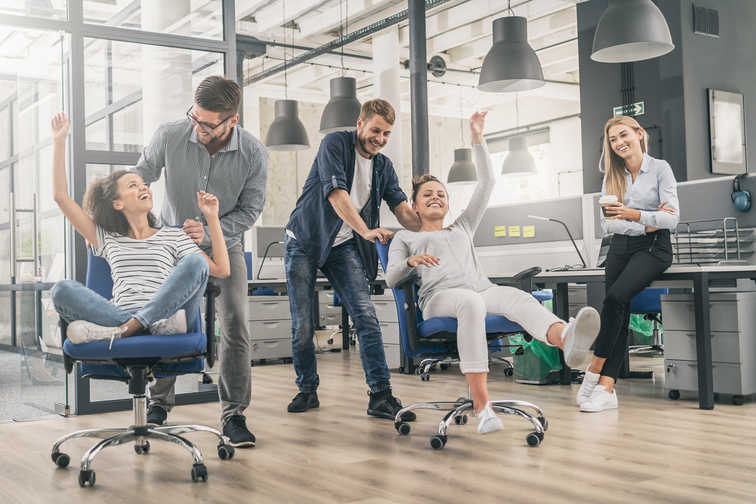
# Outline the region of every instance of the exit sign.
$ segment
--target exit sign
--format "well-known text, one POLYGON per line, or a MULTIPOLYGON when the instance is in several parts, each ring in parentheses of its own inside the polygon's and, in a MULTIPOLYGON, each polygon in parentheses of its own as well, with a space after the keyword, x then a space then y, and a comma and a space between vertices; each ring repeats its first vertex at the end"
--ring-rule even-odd
POLYGON ((623 106, 615 107, 613 109, 613 115, 614 117, 622 115, 633 117, 634 116, 643 115, 645 112, 645 105, 643 101, 637 102, 627 106, 628 107, 623 106))

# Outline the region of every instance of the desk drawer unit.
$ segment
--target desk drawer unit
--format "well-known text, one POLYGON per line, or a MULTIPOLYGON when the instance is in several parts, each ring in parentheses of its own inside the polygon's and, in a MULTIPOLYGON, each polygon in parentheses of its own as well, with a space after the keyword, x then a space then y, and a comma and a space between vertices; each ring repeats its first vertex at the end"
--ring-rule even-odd
MULTIPOLYGON (((709 306, 714 384, 714 392, 741 395, 756 393, 756 293, 750 292, 710 294, 709 306)), ((698 391, 694 301, 692 294, 662 294, 665 359, 665 388, 675 391, 682 390, 698 391)))
POLYGON ((292 358, 291 333, 291 323, 288 298, 284 296, 249 296, 248 301, 248 323, 251 345, 251 360, 278 359, 288 359, 292 358))

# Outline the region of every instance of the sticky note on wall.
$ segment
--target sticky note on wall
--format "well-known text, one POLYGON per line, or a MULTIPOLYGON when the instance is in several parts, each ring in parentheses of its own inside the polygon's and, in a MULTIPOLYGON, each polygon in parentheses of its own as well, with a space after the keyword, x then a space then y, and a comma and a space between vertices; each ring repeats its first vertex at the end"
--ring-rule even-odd
POLYGON ((526 238, 531 238, 535 237, 535 228, 534 224, 529 226, 523 226, 523 237, 526 238))
POLYGON ((520 235, 520 226, 509 226, 508 230, 510 238, 511 237, 519 237, 520 235))
POLYGON ((506 237, 507 235, 506 230, 506 226, 496 226, 494 229, 494 237, 506 237))

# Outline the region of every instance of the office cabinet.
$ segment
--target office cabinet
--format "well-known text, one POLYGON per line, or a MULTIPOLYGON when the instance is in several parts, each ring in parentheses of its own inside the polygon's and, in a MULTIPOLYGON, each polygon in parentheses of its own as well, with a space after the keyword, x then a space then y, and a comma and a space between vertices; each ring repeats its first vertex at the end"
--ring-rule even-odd
POLYGON ((248 323, 251 345, 251 360, 282 359, 289 360, 292 356, 291 331, 291 322, 288 297, 284 296, 249 296, 248 301, 248 323))
MULTIPOLYGON (((709 302, 714 388, 715 392, 733 394, 733 403, 742 404, 742 396, 756 393, 756 293, 748 292, 710 294, 709 302)), ((665 363, 665 388, 669 389, 669 396, 674 399, 678 398, 680 390, 698 391, 695 320, 692 294, 669 294, 661 296, 664 331, 665 363)))
POLYGON ((381 330, 386 360, 388 366, 394 368, 402 366, 403 356, 401 349, 401 345, 397 311, 392 291, 387 291, 383 294, 379 295, 373 295, 371 298, 375 308, 381 330))

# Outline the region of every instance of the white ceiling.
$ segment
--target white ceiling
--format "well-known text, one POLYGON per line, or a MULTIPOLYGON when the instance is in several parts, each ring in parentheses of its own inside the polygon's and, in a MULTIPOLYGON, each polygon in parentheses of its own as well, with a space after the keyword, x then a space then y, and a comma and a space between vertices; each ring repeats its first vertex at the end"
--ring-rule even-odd
MULTIPOLYGON (((441 78, 428 74, 429 114, 450 117, 468 116, 473 109, 503 110, 498 129, 514 127, 518 120, 515 116, 514 94, 481 93, 476 89, 480 66, 492 43, 492 21, 508 14, 506 0, 451 0, 426 12, 427 58, 439 55, 446 61, 447 71, 441 78)), ((575 4, 585 0, 512 0, 511 5, 514 14, 528 18, 528 40, 538 55, 547 83, 544 87, 517 95, 520 125, 543 121, 579 112, 577 25, 575 4)), ((345 35, 408 9, 408 2, 402 0, 236 0, 237 32, 265 41, 314 48, 339 38, 339 27, 346 24, 345 35)), ((287 84, 288 99, 324 103, 329 99, 329 79, 343 75, 342 58, 337 54, 324 54, 299 65, 251 84, 259 95, 278 99, 285 97, 284 80, 287 84)), ((344 46, 343 66, 347 75, 357 79, 358 97, 361 101, 373 97, 372 36, 344 46)), ((245 78, 252 77, 306 51, 269 45, 265 57, 244 60, 245 78)), ((409 30, 407 20, 399 23, 399 66, 409 59, 409 30)), ((410 72, 402 66, 400 72, 400 87, 402 95, 402 111, 410 110, 410 72)))

